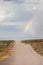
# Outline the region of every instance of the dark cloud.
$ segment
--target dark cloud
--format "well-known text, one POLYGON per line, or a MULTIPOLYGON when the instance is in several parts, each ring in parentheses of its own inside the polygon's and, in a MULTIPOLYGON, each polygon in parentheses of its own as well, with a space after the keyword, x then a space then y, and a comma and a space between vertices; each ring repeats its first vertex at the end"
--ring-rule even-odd
POLYGON ((5 1, 14 1, 12 0, 2 0, 5 1))
POLYGON ((2 0, 5 1, 11 1, 18 4, 24 3, 33 4, 38 4, 40 2, 37 0, 2 0))
POLYGON ((16 3, 24 3, 24 0, 3 0, 6 1, 12 1, 16 3))

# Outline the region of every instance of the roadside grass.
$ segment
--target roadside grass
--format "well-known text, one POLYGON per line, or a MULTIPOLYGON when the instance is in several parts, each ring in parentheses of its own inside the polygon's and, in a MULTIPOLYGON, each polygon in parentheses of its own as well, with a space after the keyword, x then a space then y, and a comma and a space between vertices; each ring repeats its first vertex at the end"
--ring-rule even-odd
POLYGON ((14 42, 16 41, 13 40, 0 40, 0 62, 2 62, 2 61, 7 59, 10 55, 12 47, 14 46, 14 42))
POLYGON ((27 44, 30 44, 35 51, 39 54, 43 56, 43 40, 42 39, 39 39, 35 40, 24 40, 20 42, 27 44))

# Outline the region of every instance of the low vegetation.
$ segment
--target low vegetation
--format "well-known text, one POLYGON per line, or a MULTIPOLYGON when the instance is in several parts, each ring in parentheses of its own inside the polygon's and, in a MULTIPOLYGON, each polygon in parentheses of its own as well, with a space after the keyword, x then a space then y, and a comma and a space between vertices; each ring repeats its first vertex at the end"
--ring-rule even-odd
POLYGON ((39 39, 35 40, 24 40, 20 42, 27 44, 30 44, 34 50, 38 53, 43 56, 43 39, 39 39))
POLYGON ((16 41, 12 40, 0 40, 0 62, 6 59, 10 56, 11 49, 14 45, 14 42, 16 41))

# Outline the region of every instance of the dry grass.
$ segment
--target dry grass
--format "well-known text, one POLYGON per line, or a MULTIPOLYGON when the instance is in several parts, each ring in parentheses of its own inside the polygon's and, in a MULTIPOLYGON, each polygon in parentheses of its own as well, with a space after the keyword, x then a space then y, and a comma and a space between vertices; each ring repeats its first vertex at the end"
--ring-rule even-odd
POLYGON ((20 42, 27 44, 30 44, 34 50, 38 53, 43 56, 43 39, 39 39, 35 40, 26 40, 20 42))
POLYGON ((14 46, 14 42, 16 41, 12 40, 0 40, 0 62, 4 60, 10 56, 10 52, 12 47, 14 46))

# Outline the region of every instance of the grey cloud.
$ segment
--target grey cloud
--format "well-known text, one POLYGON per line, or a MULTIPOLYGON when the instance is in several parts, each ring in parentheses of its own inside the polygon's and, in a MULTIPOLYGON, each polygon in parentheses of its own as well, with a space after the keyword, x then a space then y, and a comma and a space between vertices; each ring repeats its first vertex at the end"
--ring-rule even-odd
MULTIPOLYGON (((13 12, 13 14, 15 13, 14 17, 13 15, 11 17, 6 17, 6 20, 8 20, 11 21, 12 20, 12 21, 16 21, 17 20, 17 21, 25 21, 25 20, 28 20, 30 16, 31 17, 31 15, 33 15, 32 6, 35 6, 35 5, 31 5, 31 4, 28 6, 28 5, 27 6, 26 5, 24 6, 22 5, 21 6, 19 5, 19 6, 15 6, 16 5, 12 6, 12 8, 10 7, 10 8, 8 8, 9 6, 7 7, 8 10, 10 10, 9 12, 7 11, 7 14, 6 15, 10 13, 10 11, 12 10, 11 14, 13 12), (31 11, 28 10, 28 11, 26 11, 26 8, 29 9, 31 8, 31 11), (29 6, 31 6, 29 7, 29 6), (14 6, 15 6, 15 7, 14 6), (10 8, 11 8, 11 9, 10 8)), ((33 2, 36 2, 36 1, 33 1, 33 2)), ((12 5, 12 4, 9 4, 9 5, 12 5)), ((18 2, 19 0, 17 0, 18 2)), ((15 0, 16 1, 16 0, 15 0)), ((30 0, 29 0, 30 1, 30 0)))
POLYGON ((24 3, 24 0, 3 0, 6 1, 11 1, 15 3, 19 3, 17 4, 21 3, 24 3))
MULTIPOLYGON (((2 26, 2 27, 0 27, 1 28, 0 31, 3 30, 2 32, 0 32, 1 37, 3 37, 4 40, 4 37, 7 39, 8 39, 9 36, 9 39, 12 37, 12 39, 30 39, 30 38, 43 38, 43 4, 40 4, 40 1, 38 5, 36 3, 38 3, 38 1, 35 0, 32 0, 33 2, 30 2, 30 0, 26 0, 24 1, 24 0, 22 0, 22 4, 18 5, 18 4, 15 4, 15 3, 21 3, 21 0, 12 0, 12 1, 14 1, 15 3, 8 3, 9 1, 11 1, 11 0, 6 0, 6 1, 8 1, 7 3, 6 2, 4 3, 5 4, 4 7, 2 8, 4 10, 6 17, 4 18, 4 20, 2 19, 2 22, 18 22, 19 23, 19 22, 25 22, 23 24, 21 24, 21 27, 18 28, 18 26, 11 26, 11 27, 10 26, 9 27, 8 26, 7 27, 6 26, 5 27, 2 26), (30 34, 30 32, 28 31, 26 32, 26 34, 25 34, 22 32, 23 27, 25 26, 25 23, 27 23, 28 20, 29 20, 32 16, 35 16, 36 17, 36 19, 32 25, 32 28, 29 30, 32 31, 33 30, 33 33, 31 32, 32 34, 30 34), (36 7, 36 10, 34 10, 32 8, 36 7), (16 33, 17 36, 14 35, 14 32, 16 33), (16 37, 20 34, 19 38, 16 37), (3 32, 3 31, 8 31, 8 33, 7 32, 3 32), (29 5, 28 3, 30 3, 29 5), (32 3, 34 3, 33 5, 32 3), (12 32, 11 34, 10 32, 12 32), (3 29, 3 28, 5 28, 3 29), (28 1, 29 1, 29 2, 28 1), (28 2, 28 3, 27 3, 28 2), (26 3, 27 3, 27 4, 26 3), (21 32, 22 32, 22 33, 21 32), (21 33, 21 34, 20 33, 21 33), (12 34, 13 34, 13 35, 12 34), (3 36, 2 36, 3 35, 3 36), (7 36, 8 35, 8 36, 7 36)), ((5 0, 4 0, 5 1, 5 0)))
POLYGON ((34 4, 38 4, 39 2, 39 0, 2 0, 5 1, 11 1, 19 4, 23 3, 34 4))
POLYGON ((40 12, 40 10, 37 10, 36 14, 35 12, 36 20, 34 22, 32 27, 35 32, 33 35, 35 38, 43 38, 43 11, 42 13, 43 8, 40 12), (35 35, 34 36, 34 34, 35 34, 35 35))
POLYGON ((12 32, 4 31, 0 31, 0 39, 4 39, 2 40, 8 39, 6 40, 10 39, 11 41, 11 39, 18 40, 29 39, 31 39, 33 37, 29 34, 22 34, 21 32, 17 32, 16 34, 16 32, 12 32))
POLYGON ((15 22, 15 21, 28 21, 31 16, 33 16, 33 11, 30 10, 26 10, 26 8, 28 9, 30 9, 30 8, 32 5, 28 7, 28 6, 23 6, 23 5, 14 5, 14 4, 10 4, 8 5, 8 4, 5 5, 4 6, 3 8, 4 8, 4 11, 6 16, 5 19, 3 21, 15 22), (25 7, 27 7, 25 8, 25 7))

